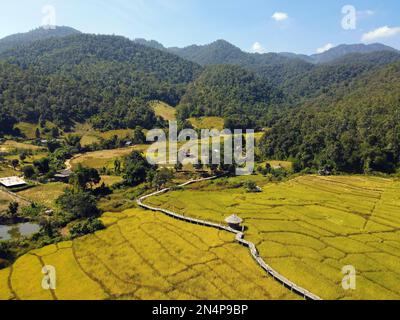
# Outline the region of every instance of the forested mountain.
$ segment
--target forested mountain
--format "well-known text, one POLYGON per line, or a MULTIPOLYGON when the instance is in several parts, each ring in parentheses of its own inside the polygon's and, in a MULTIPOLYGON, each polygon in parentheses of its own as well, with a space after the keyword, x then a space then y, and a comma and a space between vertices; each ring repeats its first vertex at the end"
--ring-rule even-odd
POLYGON ((133 40, 133 42, 149 47, 163 51, 167 51, 167 49, 160 43, 154 40, 148 40, 141 38, 137 38, 133 40))
POLYGON ((320 54, 311 55, 309 61, 316 63, 328 63, 341 58, 347 55, 352 54, 363 54, 382 51, 394 52, 398 52, 397 50, 391 47, 383 45, 384 44, 375 43, 373 44, 367 44, 369 45, 362 44, 344 45, 340 45, 320 54))
MULTIPOLYGON (((352 54, 345 56, 330 63, 318 65, 314 65, 308 68, 297 68, 289 67, 287 73, 278 70, 277 74, 282 77, 281 84, 281 88, 286 96, 290 97, 292 102, 297 104, 302 103, 308 99, 323 94, 336 94, 336 88, 349 83, 354 79, 370 71, 378 69, 386 65, 400 60, 400 53, 388 51, 382 51, 365 54, 352 54)), ((263 74, 267 79, 270 74, 274 74, 270 72, 269 74, 263 74)))
MULTIPOLYGON (((230 64, 234 64, 242 66, 256 66, 258 67, 277 63, 288 62, 291 60, 301 60, 308 63, 321 64, 328 63, 344 57, 350 54, 364 54, 383 51, 392 52, 400 52, 391 47, 377 43, 367 45, 363 44, 345 45, 340 45, 320 54, 315 54, 310 56, 285 52, 279 53, 268 53, 260 54, 244 52, 239 48, 224 40, 219 40, 210 44, 201 46, 194 45, 183 48, 169 48, 168 50, 186 59, 197 63, 201 65, 230 64)), ((148 42, 147 45, 152 46, 152 42, 148 42)), ((162 46, 159 42, 157 46, 162 46)))
POLYGON ((98 129, 134 128, 139 125, 149 129, 162 124, 147 102, 157 99, 177 107, 179 119, 183 121, 190 117, 209 116, 223 116, 227 128, 251 128, 272 127, 271 132, 262 140, 261 149, 264 157, 280 159, 294 158, 297 169, 320 168, 349 172, 393 171, 400 166, 400 52, 378 44, 372 45, 341 46, 311 57, 287 53, 249 54, 221 39, 207 46, 193 46, 182 49, 163 47, 159 42, 140 39, 132 41, 123 37, 79 34, 73 30, 56 28, 52 37, 37 29, 30 37, 19 35, 7 39, 15 47, 0 52, 0 135, 11 131, 16 121, 36 122, 49 119, 67 130, 75 122, 89 121, 98 129), (21 39, 13 43, 10 39, 21 39))
POLYGON ((0 40, 0 52, 22 45, 26 45, 39 40, 42 40, 54 37, 63 37, 81 33, 73 28, 67 27, 63 27, 65 26, 60 27, 56 27, 47 29, 42 27, 36 29, 26 33, 21 33, 8 36, 0 40))
POLYGON ((140 45, 122 37, 86 35, 82 34, 63 38, 56 38, 40 41, 5 52, 0 55, 0 86, 1 90, 0 105, 8 109, 19 120, 35 122, 42 118, 54 121, 62 126, 68 126, 74 121, 84 121, 90 118, 96 126, 102 129, 142 126, 151 127, 156 123, 153 111, 145 103, 151 100, 161 100, 173 105, 177 104, 185 91, 187 84, 195 79, 197 74, 201 70, 200 66, 182 59, 174 55, 140 45))
POLYGON ((310 168, 318 169, 325 167, 330 170, 361 173, 375 171, 393 172, 400 164, 400 61, 377 70, 372 71, 359 78, 355 79, 349 83, 345 82, 337 88, 335 94, 322 95, 293 110, 274 125, 271 131, 262 141, 262 149, 265 156, 280 159, 293 158, 299 161, 295 164, 299 169, 310 168))
POLYGON ((256 123, 262 125, 262 121, 273 106, 282 103, 283 97, 277 88, 267 84, 263 79, 252 72, 238 66, 228 65, 209 66, 200 76, 197 80, 190 84, 184 96, 178 109, 179 116, 182 120, 190 117, 209 116, 219 116, 231 121, 234 121, 238 128, 245 127, 245 128, 254 127, 256 123))

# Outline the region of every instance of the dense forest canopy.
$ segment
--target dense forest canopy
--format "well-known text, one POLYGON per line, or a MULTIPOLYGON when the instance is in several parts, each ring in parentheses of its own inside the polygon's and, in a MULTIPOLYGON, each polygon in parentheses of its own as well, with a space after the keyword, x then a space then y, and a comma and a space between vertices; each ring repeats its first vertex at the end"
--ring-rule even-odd
POLYGON ((301 107, 292 110, 272 127, 271 132, 262 139, 261 146, 265 156, 279 159, 286 158, 292 158, 297 159, 299 169, 312 168, 361 173, 374 171, 393 172, 400 166, 400 61, 379 70, 371 72, 349 84, 345 83, 336 89, 336 95, 323 95, 301 107))
POLYGON ((155 124, 155 115, 146 102, 153 100, 161 100, 173 105, 178 104, 189 82, 194 80, 201 67, 171 54, 142 46, 122 37, 108 36, 77 35, 68 37, 48 39, 7 51, 0 54, 0 86, 1 90, 0 105, 8 108, 17 119, 23 121, 36 122, 41 118, 53 121, 62 126, 68 126, 74 121, 83 121, 92 119, 95 126, 105 130, 140 125, 148 129, 155 124), (126 119, 133 113, 142 114, 136 121, 126 119))
POLYGON ((265 81, 254 73, 238 66, 223 65, 208 67, 200 76, 197 80, 190 84, 186 92, 181 101, 178 111, 179 115, 182 120, 190 117, 213 116, 218 116, 226 118, 236 115, 246 116, 252 119, 254 123, 258 122, 261 123, 261 117, 264 117, 270 108, 275 104, 280 103, 283 98, 278 89, 271 86, 265 81))

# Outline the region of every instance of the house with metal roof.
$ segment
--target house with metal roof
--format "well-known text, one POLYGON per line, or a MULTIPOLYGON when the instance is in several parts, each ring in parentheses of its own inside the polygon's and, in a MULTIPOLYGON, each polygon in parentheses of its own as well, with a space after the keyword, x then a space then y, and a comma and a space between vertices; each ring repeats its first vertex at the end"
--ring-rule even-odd
POLYGON ((5 186, 3 187, 10 188, 21 187, 27 185, 27 184, 23 179, 16 176, 11 176, 13 177, 0 178, 0 185, 5 186))

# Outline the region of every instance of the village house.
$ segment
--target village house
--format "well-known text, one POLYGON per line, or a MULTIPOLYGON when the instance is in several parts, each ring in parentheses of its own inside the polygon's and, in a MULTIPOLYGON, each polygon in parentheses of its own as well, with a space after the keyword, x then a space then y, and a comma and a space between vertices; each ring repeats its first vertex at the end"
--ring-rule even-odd
POLYGON ((27 184, 23 179, 15 176, 11 176, 13 177, 0 178, 0 185, 1 185, 7 188, 15 188, 20 187, 28 185, 27 184))
POLYGON ((58 173, 54 175, 55 180, 58 181, 66 183, 68 183, 71 176, 73 172, 71 170, 67 169, 65 170, 59 171, 58 173))

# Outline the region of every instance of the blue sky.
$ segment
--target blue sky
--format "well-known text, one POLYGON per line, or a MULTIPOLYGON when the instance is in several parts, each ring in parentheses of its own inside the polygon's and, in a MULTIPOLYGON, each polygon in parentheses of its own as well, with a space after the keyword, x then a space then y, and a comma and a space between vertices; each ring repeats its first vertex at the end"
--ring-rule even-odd
POLYGON ((44 16, 42 10, 45 5, 52 5, 56 9, 56 25, 67 25, 88 33, 114 34, 123 35, 130 38, 139 38, 154 39, 168 46, 186 46, 192 44, 204 44, 219 39, 225 39, 247 51, 270 52, 281 52, 286 51, 310 54, 343 43, 380 42, 400 49, 400 0, 348 0, 344 1, 338 0, 220 0, 15 0, 2 0, 0 6, 0 37, 19 32, 25 32, 41 25, 44 16), (351 4, 357 11, 355 29, 345 30, 342 26, 342 7, 351 4))

